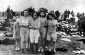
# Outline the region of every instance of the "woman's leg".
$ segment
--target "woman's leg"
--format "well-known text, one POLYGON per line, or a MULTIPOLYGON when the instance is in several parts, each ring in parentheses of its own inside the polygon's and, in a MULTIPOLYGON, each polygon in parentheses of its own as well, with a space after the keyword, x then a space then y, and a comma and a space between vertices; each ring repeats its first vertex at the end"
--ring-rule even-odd
POLYGON ((55 31, 53 34, 52 32, 51 38, 52 36, 52 41, 51 45, 52 47, 52 51, 55 51, 55 46, 57 39, 57 35, 55 31))
POLYGON ((24 30, 26 31, 25 34, 25 52, 28 53, 28 48, 29 44, 28 39, 29 41, 29 29, 27 28, 24 30))
POLYGON ((21 52, 23 52, 25 45, 24 41, 25 43, 24 35, 25 37, 25 32, 24 28, 20 28, 20 36, 21 40, 20 38, 21 45, 20 43, 21 47, 21 52))
POLYGON ((30 50, 33 54, 34 52, 34 30, 30 29, 30 50))
POLYGON ((35 53, 39 52, 38 51, 38 42, 40 35, 39 30, 35 30, 35 34, 34 39, 35 37, 34 41, 35 39, 35 53))
POLYGON ((39 40, 38 44, 39 48, 38 46, 38 52, 40 52, 42 47, 41 46, 41 35, 40 35, 39 39, 38 42, 39 40))
POLYGON ((47 34, 47 39, 46 37, 47 41, 47 50, 49 50, 49 49, 51 45, 50 46, 51 42, 51 38, 50 34, 47 34))
POLYGON ((18 43, 16 39, 15 42, 15 50, 18 50, 18 43))
POLYGON ((29 41, 28 43, 29 39, 29 29, 27 27, 26 31, 25 40, 26 38, 25 42, 26 40, 26 48, 28 48, 28 45, 29 41))
POLYGON ((30 49, 31 53, 35 54, 34 53, 34 43, 30 43, 30 49))
POLYGON ((17 47, 19 51, 20 49, 20 39, 18 39, 17 42, 17 47))
POLYGON ((46 35, 46 28, 44 26, 43 29, 41 39, 42 43, 41 41, 42 47, 42 52, 43 52, 45 48, 45 43, 46 45, 45 41, 46 35))

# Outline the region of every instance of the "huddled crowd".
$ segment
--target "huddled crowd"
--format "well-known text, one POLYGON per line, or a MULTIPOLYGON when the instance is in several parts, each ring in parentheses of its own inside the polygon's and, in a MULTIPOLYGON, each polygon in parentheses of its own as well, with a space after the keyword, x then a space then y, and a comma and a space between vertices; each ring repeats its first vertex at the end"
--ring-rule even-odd
POLYGON ((15 50, 20 51, 20 53, 29 53, 29 49, 31 53, 45 52, 44 51, 46 50, 53 51, 51 50, 55 51, 55 48, 50 48, 53 46, 54 46, 57 41, 59 37, 59 33, 62 32, 64 32, 68 35, 72 35, 71 33, 72 31, 77 32, 78 32, 78 35, 82 35, 80 34, 84 35, 84 31, 85 33, 84 28, 85 24, 84 22, 85 18, 84 20, 85 16, 83 12, 82 14, 78 13, 76 16, 72 10, 72 12, 69 10, 64 11, 64 12, 62 15, 58 10, 56 11, 51 11, 47 12, 46 10, 42 8, 43 9, 37 10, 39 11, 32 10, 32 12, 31 12, 28 10, 24 10, 20 16, 20 17, 16 19, 16 21, 13 26, 13 37, 15 40, 16 41, 15 46, 16 46, 15 50))

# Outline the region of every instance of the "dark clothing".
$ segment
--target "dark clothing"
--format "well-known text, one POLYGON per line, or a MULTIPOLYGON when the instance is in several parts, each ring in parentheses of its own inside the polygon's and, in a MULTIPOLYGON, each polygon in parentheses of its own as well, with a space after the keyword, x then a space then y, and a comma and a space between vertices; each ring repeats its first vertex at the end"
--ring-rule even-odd
POLYGON ((11 10, 8 8, 6 12, 7 12, 7 19, 12 19, 13 17, 11 10))
POLYGON ((70 11, 67 12, 67 17, 69 17, 70 11))
POLYGON ((60 12, 58 11, 56 11, 55 14, 55 18, 57 21, 60 15, 60 12))
POLYGON ((67 16, 68 15, 64 14, 64 19, 62 20, 66 21, 67 16))

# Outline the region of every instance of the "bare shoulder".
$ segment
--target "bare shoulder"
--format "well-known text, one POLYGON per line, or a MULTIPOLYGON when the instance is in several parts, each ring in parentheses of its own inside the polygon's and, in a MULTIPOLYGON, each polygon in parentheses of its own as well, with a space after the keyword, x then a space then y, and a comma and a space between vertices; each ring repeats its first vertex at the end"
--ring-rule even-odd
POLYGON ((37 20, 40 21, 41 19, 40 20, 39 16, 37 20))

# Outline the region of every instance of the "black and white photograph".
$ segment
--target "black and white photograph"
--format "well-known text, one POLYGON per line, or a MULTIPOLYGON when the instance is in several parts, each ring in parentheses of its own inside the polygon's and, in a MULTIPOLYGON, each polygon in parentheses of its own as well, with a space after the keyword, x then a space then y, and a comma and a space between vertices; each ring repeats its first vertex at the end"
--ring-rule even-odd
POLYGON ((0 55, 85 55, 85 0, 0 0, 0 55))

